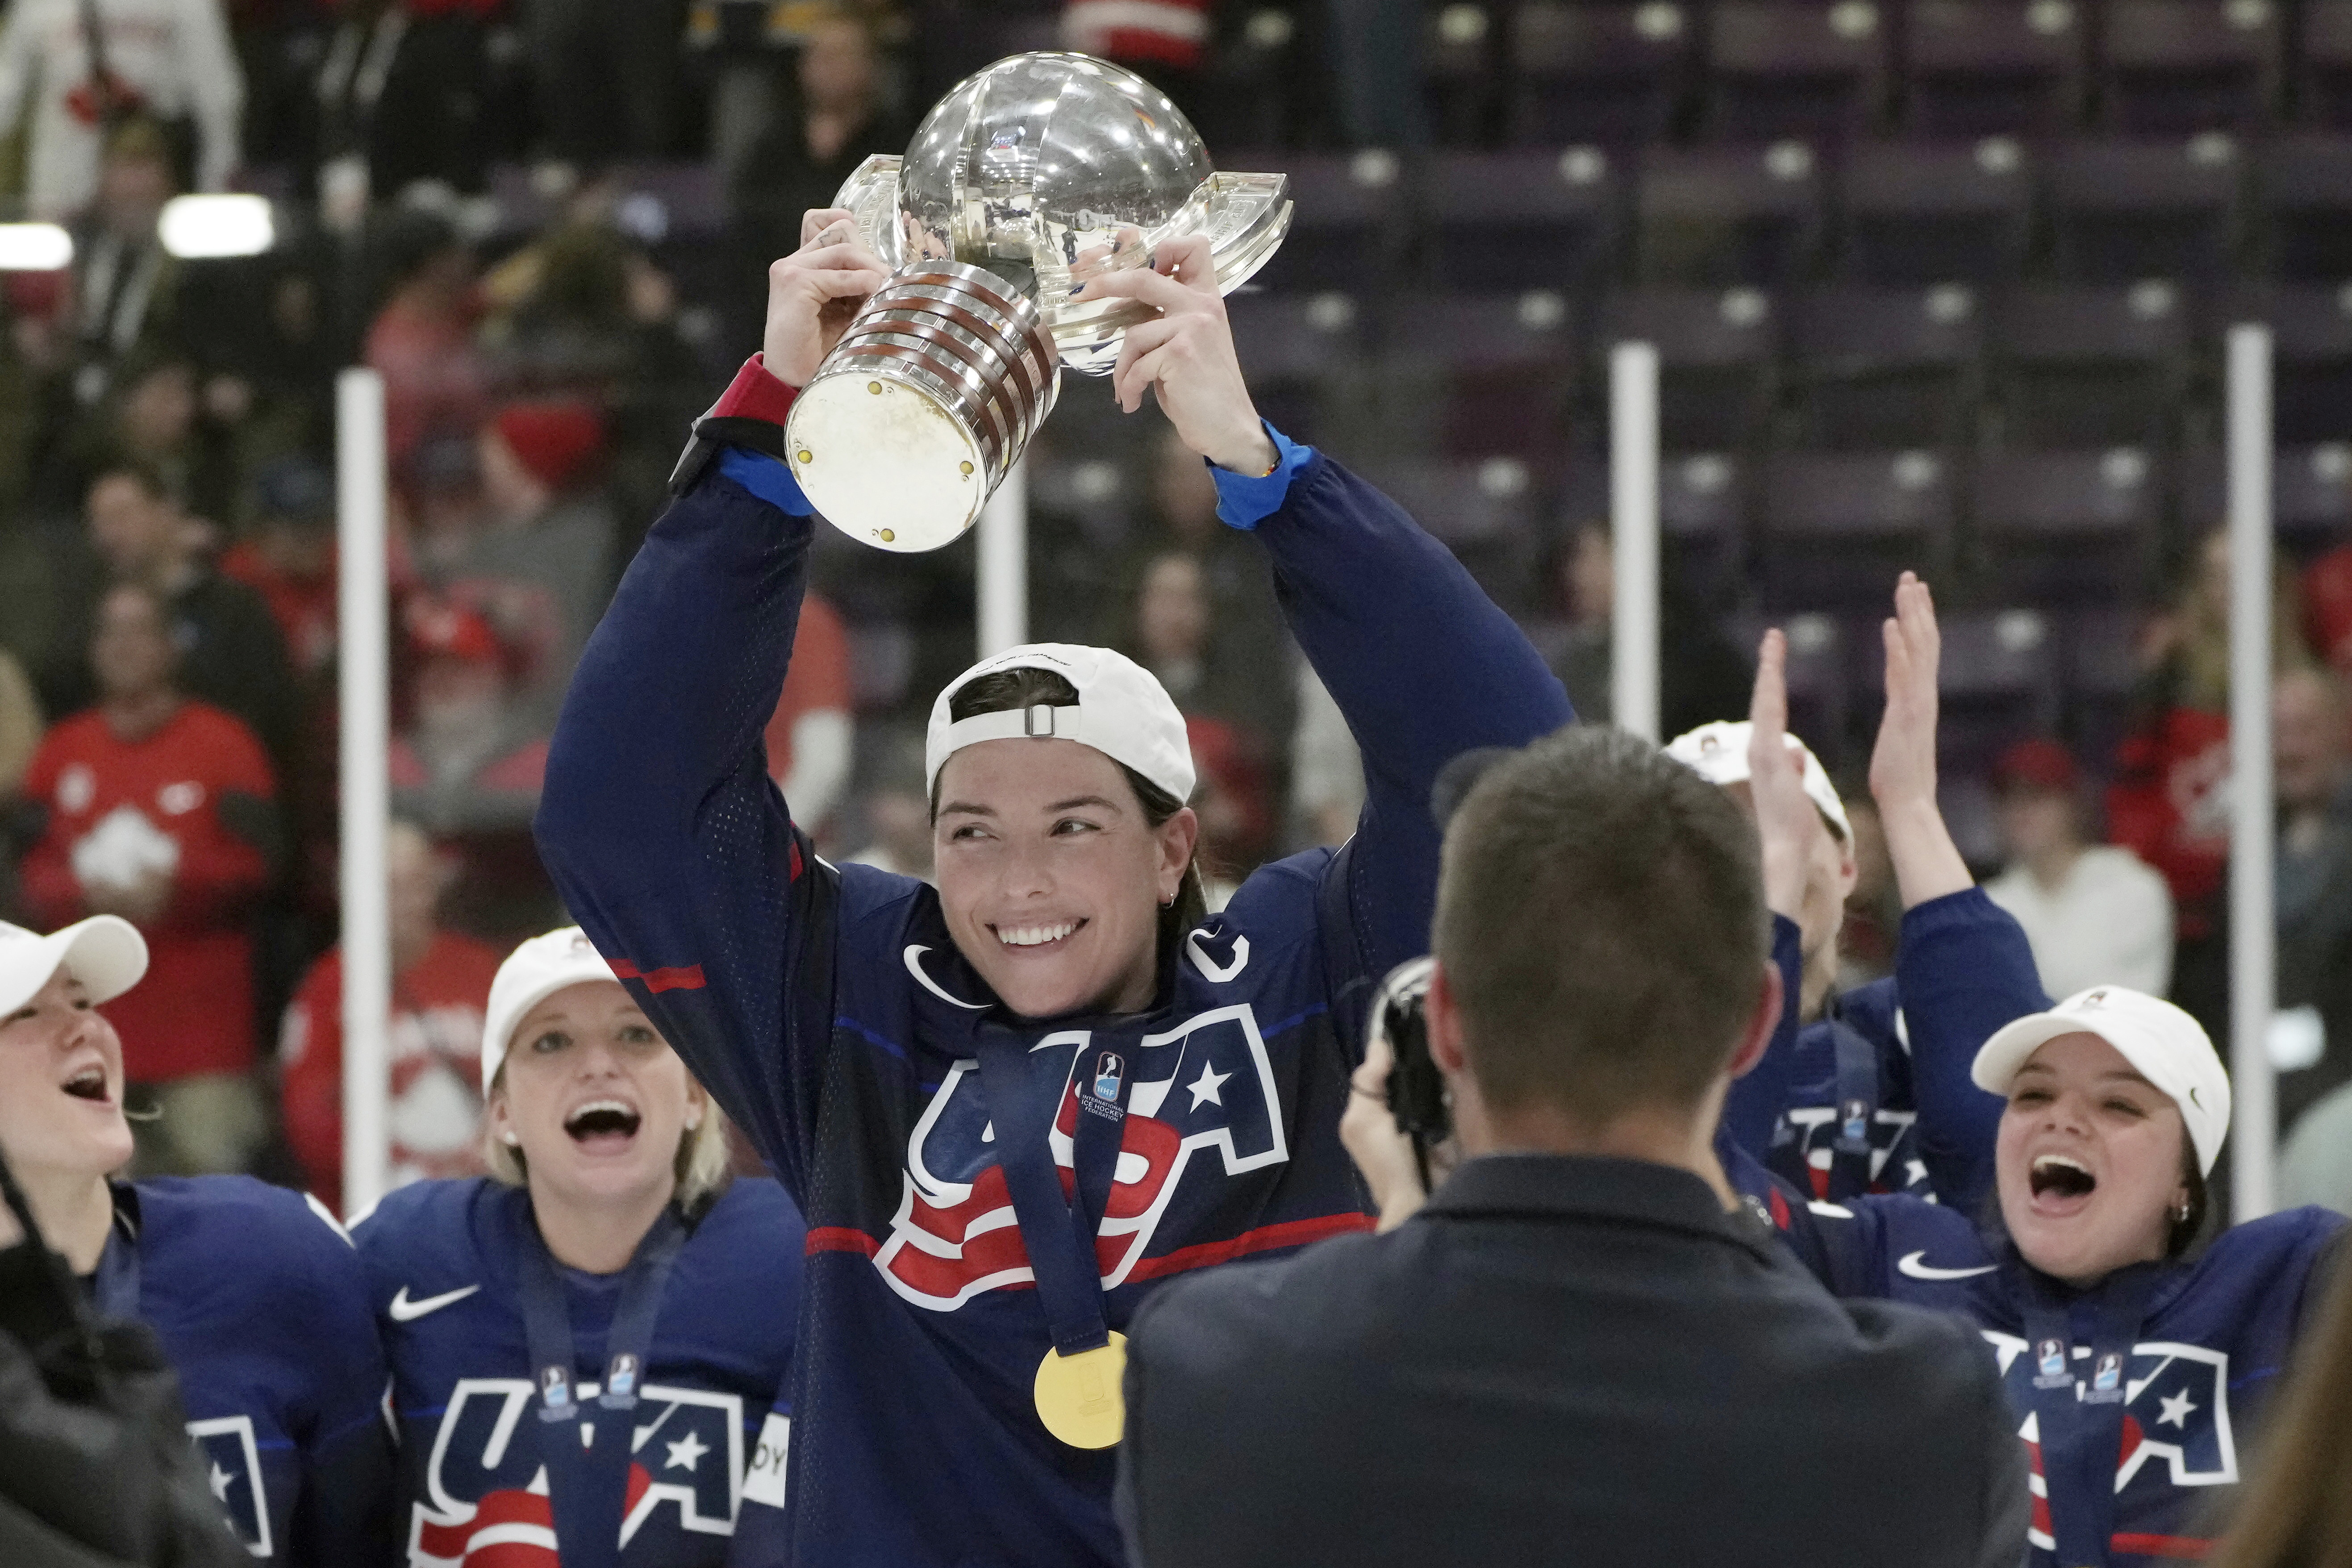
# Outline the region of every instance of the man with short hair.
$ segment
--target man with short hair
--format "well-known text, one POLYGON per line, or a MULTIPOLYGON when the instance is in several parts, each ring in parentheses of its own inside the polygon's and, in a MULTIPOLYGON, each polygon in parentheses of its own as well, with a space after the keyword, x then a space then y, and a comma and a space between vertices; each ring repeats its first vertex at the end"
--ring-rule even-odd
POLYGON ((1150 1568, 1604 1562, 1614 1565, 1988 1564, 2020 1561, 2029 1506, 2022 1467, 1992 1363, 1957 1321, 1827 1299, 1734 1196, 1710 1144, 1730 1080, 1762 1055, 1782 1013, 1756 833, 1727 794, 1646 742, 1615 731, 1579 730, 1541 740, 1489 769, 1454 816, 1444 844, 1426 1011, 1429 1053, 1445 1079, 1464 1163, 1419 1212, 1385 1235, 1341 1237, 1276 1264, 1192 1276, 1145 1302, 1131 1325, 1119 1512, 1135 1563, 1150 1568))

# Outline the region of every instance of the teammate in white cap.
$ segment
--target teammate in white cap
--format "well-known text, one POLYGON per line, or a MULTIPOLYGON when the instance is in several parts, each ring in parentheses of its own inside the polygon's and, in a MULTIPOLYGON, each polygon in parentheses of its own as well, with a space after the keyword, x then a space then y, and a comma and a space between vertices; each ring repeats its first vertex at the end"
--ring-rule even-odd
POLYGON ((2118 986, 2095 987, 1998 1030, 1973 1058, 1975 1084, 2005 1100, 1997 1142, 1998 1203, 1981 1219, 1902 1194, 1810 1205, 1790 1228, 1794 1245, 1839 1294, 1889 1297, 1973 1316, 1998 1358, 2037 1480, 2032 1559, 2041 1568, 2203 1558, 2213 1547, 2206 1531, 2223 1510, 2331 1258, 2343 1253, 2344 1219, 2320 1208, 2295 1208, 2216 1232, 2206 1184, 2228 1134, 2232 1098, 2225 1069, 2200 1026, 2172 1004, 2118 986))
POLYGON ((1750 721, 1705 726, 1674 741, 1668 752, 1739 796, 1758 820, 1776 950, 1786 993, 1783 1024, 1762 1064, 1734 1084, 1724 1120, 1732 1139, 1805 1197, 1837 1200, 1866 1192, 1909 1191, 1972 1210, 1989 1189, 1994 1102, 1968 1083, 1968 1062, 1993 1028, 2047 1004, 2022 930, 1977 888, 1943 821, 1937 800, 1939 635, 1928 586, 1905 573, 1884 627, 1886 704, 1871 764, 1871 784, 1905 910, 1893 977, 1842 994, 1835 990, 1838 937, 1855 874, 1853 826, 1819 760, 1786 730, 1785 638, 1775 629, 1762 640, 1750 721))
POLYGON ((388 1564, 392 1453, 379 1412, 385 1371, 356 1256, 317 1201, 238 1175, 111 1181, 133 1152, 122 1104, 122 1046, 100 1007, 134 987, 148 966, 145 942, 126 921, 102 914, 44 935, 0 922, 0 1144, 48 1245, 88 1286, 102 1316, 147 1323, 174 1370, 200 1463, 230 1524, 255 1557, 305 1566, 388 1564))
POLYGON ((712 1568, 732 1558, 731 1532, 780 1527, 781 1474, 752 1474, 755 1455, 782 1448, 787 1412, 771 1413, 793 1351, 800 1275, 798 1213, 773 1180, 730 1181, 722 1117, 582 931, 572 926, 523 942, 501 965, 491 986, 481 1044, 487 1177, 414 1183, 394 1191, 352 1226, 389 1358, 404 1458, 399 1532, 421 1560, 465 1562, 504 1542, 559 1550, 566 1568, 625 1561, 634 1568, 712 1568))
POLYGON ((657 523, 582 661, 553 745, 537 833, 563 896, 653 1017, 801 1200, 808 1220, 809 1331, 795 1366, 792 1504, 795 1563, 920 1568, 985 1562, 1060 1568, 1124 1562, 1111 1506, 1123 1329, 1145 1294, 1171 1275, 1370 1225, 1337 1127, 1372 983, 1426 945, 1440 837, 1428 805, 1438 772, 1468 749, 1519 745, 1571 720, 1564 694, 1522 637, 1445 551, 1371 487, 1261 421, 1241 375, 1205 240, 1163 243, 1151 265, 1096 278, 1087 294, 1137 308, 1111 391, 1130 410, 1149 394, 1217 481, 1221 519, 1263 542, 1297 640, 1363 743, 1369 802, 1353 842, 1261 868, 1213 920, 1199 902, 1192 769, 1181 713, 1150 675, 1111 651, 1047 643, 1011 651, 966 672, 934 704, 926 754, 935 814, 936 889, 866 867, 819 862, 759 765, 758 736, 785 671, 814 524, 783 462, 781 426, 794 395, 883 271, 839 212, 816 212, 772 277, 766 349, 700 424, 657 523))

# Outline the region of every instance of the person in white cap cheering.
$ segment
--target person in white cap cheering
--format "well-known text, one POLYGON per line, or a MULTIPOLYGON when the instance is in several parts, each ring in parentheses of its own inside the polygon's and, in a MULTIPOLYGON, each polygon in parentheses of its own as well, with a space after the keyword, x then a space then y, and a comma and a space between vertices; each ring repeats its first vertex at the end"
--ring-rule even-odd
POLYGON ((559 1551, 565 1568, 711 1568, 737 1558, 730 1536, 758 1521, 780 1529, 780 1474, 752 1475, 752 1455, 782 1447, 789 1415, 770 1410, 793 1353, 801 1272, 799 1214, 773 1180, 730 1180, 723 1118, 585 935, 575 926, 524 941, 502 963, 490 988, 481 1043, 486 1176, 414 1183, 394 1190, 352 1225, 392 1369, 392 1405, 405 1453, 397 1533, 423 1558, 457 1562, 507 1542, 559 1551))
POLYGON ((1989 1189, 1994 1101, 1967 1081, 1968 1062, 1995 1027, 2047 1005, 2026 938, 2015 921, 1977 888, 1945 825, 1937 802, 1938 630, 1927 584, 1904 573, 1884 626, 1886 702, 1869 774, 1905 909, 1894 977, 1840 994, 1835 989, 1839 934, 1855 872, 1853 829, 1839 795, 1815 755, 1786 730, 1786 639, 1775 629, 1761 645, 1749 722, 1706 725, 1675 740, 1668 752, 1737 795, 1758 822, 1785 1000, 1781 1027, 1760 1066, 1733 1084, 1723 1123, 1734 1142, 1806 1198, 1837 1201, 1866 1192, 1928 1193, 1971 1213, 1989 1189))
POLYGON ((385 1372, 356 1256, 322 1205, 242 1175, 111 1181, 133 1152, 124 1112, 122 1045, 100 1007, 132 989, 147 971, 147 945, 121 918, 101 914, 44 935, 0 922, 0 1144, 47 1243, 87 1285, 101 1317, 146 1322, 177 1375, 190 1434, 228 1522, 254 1556, 310 1568, 389 1563, 392 1452, 379 1413, 385 1372))
POLYGON ((1370 1226, 1337 1129, 1372 984, 1425 946, 1441 838, 1429 805, 1438 773, 1465 751, 1522 744, 1572 720, 1563 692, 1521 635, 1447 552, 1377 490, 1262 422, 1241 376, 1205 240, 1164 243, 1154 263, 1087 285, 1139 309, 1111 391, 1131 411, 1150 393, 1218 485, 1221 518, 1264 544, 1292 631, 1363 744, 1369 800, 1353 842, 1264 868, 1204 921, 1192 865, 1194 769, 1179 710, 1150 674, 1109 650, 1043 643, 1001 654, 952 682, 932 708, 927 754, 938 887, 821 860, 760 767, 757 738, 786 670, 814 524, 780 455, 786 411, 884 268, 854 239, 845 212, 816 212, 772 276, 766 347, 702 422, 673 483, 678 498, 654 528, 582 662, 557 731, 537 827, 542 856, 567 902, 653 1017, 801 1201, 808 1220, 810 1324, 794 1371, 793 1561, 818 1564, 1102 1566, 1125 1561, 1112 1510, 1124 1328, 1143 1295, 1172 1275, 1370 1226))
POLYGON ((2012 1022, 1991 1036, 1972 1060, 1974 1084, 2006 1101, 1997 1132, 1997 1203, 1983 1218, 1899 1194, 1809 1205, 1791 1226, 1798 1251, 1840 1295, 1882 1297, 1960 1312, 1975 1320, 1998 1360, 2037 1482, 2032 1543, 2036 1568, 2195 1560, 2213 1546, 2202 1532, 2229 1499, 2299 1331, 2343 1245, 2343 1216, 2307 1206, 2218 1229, 2206 1185, 2230 1129, 2229 1078, 2201 1026, 2172 1004, 2119 986, 2101 986, 2012 1022))

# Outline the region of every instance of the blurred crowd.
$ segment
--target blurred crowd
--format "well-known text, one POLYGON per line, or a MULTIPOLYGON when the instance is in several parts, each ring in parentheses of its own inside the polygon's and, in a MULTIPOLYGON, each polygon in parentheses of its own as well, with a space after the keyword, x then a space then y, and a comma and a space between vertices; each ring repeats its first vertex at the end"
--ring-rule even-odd
MULTIPOLYGON (((362 362, 383 374, 393 490, 394 1156, 404 1174, 454 1174, 473 1163, 480 1006, 499 952, 562 920, 529 837, 549 736, 574 661, 657 509, 686 426, 755 341, 764 268, 866 155, 902 149, 920 108, 1024 27, 1127 60, 1213 118, 1202 66, 1224 9, 1206 4, 1020 7, 692 0, 15 0, 0 26, 0 195, 74 236, 69 266, 0 273, 0 914, 44 929, 106 910, 147 931, 155 965, 121 1027, 137 1096, 172 1113, 142 1128, 145 1169, 258 1172, 339 1187, 340 963, 333 946, 337 838, 335 371, 362 362), (277 242, 244 259, 187 259, 164 245, 158 218, 176 193, 230 185, 272 196, 277 242), (686 182, 671 208, 642 195, 648 165, 686 182), (716 225, 689 234, 676 215, 706 197, 716 225)), ((1213 484, 1152 415, 1100 441, 1114 416, 1101 385, 1072 377, 1036 454, 1060 482, 1120 493, 1034 496, 1032 634, 1120 647, 1156 674, 1189 717, 1209 865, 1225 890, 1266 858, 1346 837, 1363 799, 1355 739, 1292 647, 1257 547, 1216 521, 1213 484)), ((2172 994, 2226 1039, 2226 565, 2217 547, 2196 556, 2177 602, 2148 621, 2139 695, 2107 736, 2018 736, 1999 761, 1995 895, 2027 925, 2053 994, 2090 973, 2172 994)), ((835 536, 821 542, 792 678, 765 734, 771 772, 826 853, 924 875, 931 855, 919 726, 930 695, 971 655, 971 551, 887 558, 835 536)), ((2352 1075, 2352 727, 2339 670, 2352 668, 2352 551, 2280 583, 2277 710, 2282 1119, 2291 1124, 2352 1075)), ((1522 619, 1585 716, 1609 716, 1612 558, 1597 518, 1559 531, 1522 619)), ((1668 575, 1664 731, 1746 713, 1750 650, 1668 575)), ((1412 7, 1337 0, 1312 14, 1341 37, 1313 140, 1376 140, 1382 29, 1410 34, 1412 7)), ((1891 876, 1867 853, 1853 904, 1850 975, 1884 971, 1895 921, 1891 876)))

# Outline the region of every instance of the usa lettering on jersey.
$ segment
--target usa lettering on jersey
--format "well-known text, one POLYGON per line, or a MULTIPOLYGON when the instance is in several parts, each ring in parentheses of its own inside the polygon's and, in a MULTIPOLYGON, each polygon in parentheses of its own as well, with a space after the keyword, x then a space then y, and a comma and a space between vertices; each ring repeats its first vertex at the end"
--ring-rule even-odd
MULTIPOLYGON (((2237 1483, 2239 1471, 2228 1398, 2229 1356, 2225 1352, 2173 1342, 2144 1342, 2134 1345, 2122 1378, 2125 1410, 2116 1485, 2117 1496, 2155 1487, 2205 1488, 2237 1483)), ((2012 1406, 2029 1411, 2019 1433, 2028 1451, 2034 1506, 2029 1541, 2042 1551, 2055 1551, 2041 1454, 2038 1414, 2032 1412, 2029 1383, 2041 1365, 2024 1340, 1991 1331, 1981 1331, 1996 1351, 2012 1406)), ((2086 1347, 2075 1350, 2078 1397, 2092 1373, 2086 1347)))
MULTIPOLYGON (((1793 1144, 1811 1179, 1811 1196, 1821 1200, 1829 1197, 1834 1147, 1843 1131, 1840 1107, 1825 1105, 1787 1107, 1775 1133, 1775 1145, 1793 1144)), ((1926 1180, 1924 1164, 1907 1154, 1897 1170, 1890 1173, 1886 1168, 1917 1120, 1916 1112, 1877 1107, 1871 1111, 1864 1132, 1870 1146, 1868 1165, 1872 1191, 1905 1191, 1926 1180)))
MULTIPOLYGON (((546 1469, 535 1446, 542 1424, 530 1417, 536 1386, 521 1379, 463 1379, 457 1384, 435 1435, 425 1483, 428 1500, 413 1504, 406 1552, 411 1568, 559 1568, 546 1469)), ((698 1534, 730 1535, 744 1490, 742 1400, 736 1394, 648 1384, 639 1393, 620 1542, 624 1550, 645 1531, 664 1525, 698 1534)), ((578 1390, 583 1399, 595 1397, 598 1386, 588 1383, 578 1390)))
MULTIPOLYGON (((1195 1187, 1283 1163, 1289 1158, 1273 1066, 1253 1007, 1246 1003, 1203 1011, 1168 1032, 1142 1037, 1129 1066, 1133 1085, 1113 1185, 1097 1234, 1097 1260, 1106 1289, 1151 1274, 1137 1271, 1198 1153, 1213 1151, 1216 1159, 1195 1187)), ((1033 1280, 996 1151, 997 1129, 986 1108, 977 1061, 960 1061, 941 1082, 909 1140, 900 1203, 874 1262, 898 1295, 930 1310, 952 1310, 977 1294, 1033 1280)), ((1069 1031, 1045 1036, 1033 1049, 1060 1051, 1066 1059, 1059 1108, 1049 1137, 1066 1193, 1074 1184, 1074 1138, 1078 1108, 1075 1071, 1090 1033, 1069 1031)), ((1186 1199, 1213 1213, 1218 1201, 1204 1190, 1186 1199)))

